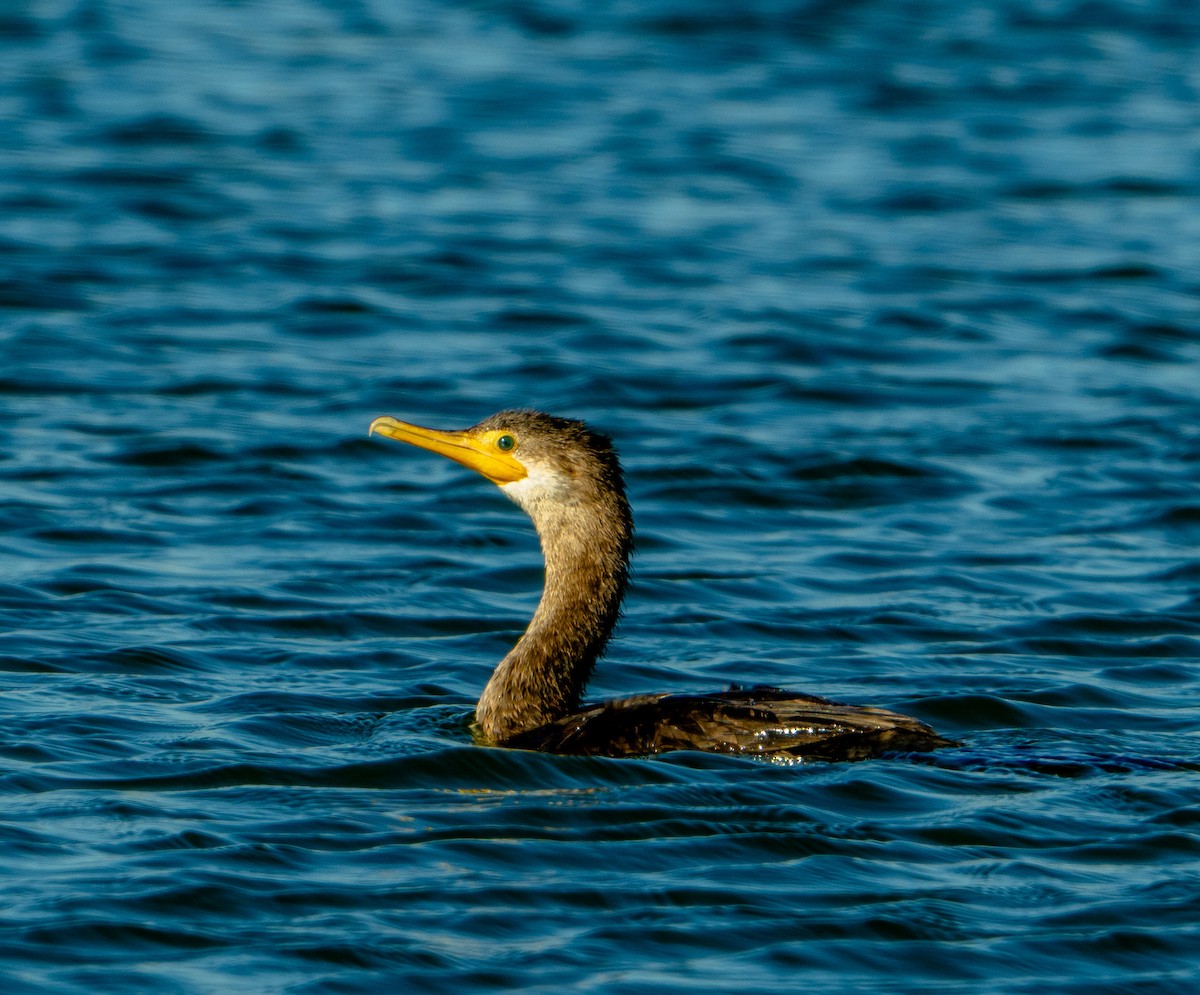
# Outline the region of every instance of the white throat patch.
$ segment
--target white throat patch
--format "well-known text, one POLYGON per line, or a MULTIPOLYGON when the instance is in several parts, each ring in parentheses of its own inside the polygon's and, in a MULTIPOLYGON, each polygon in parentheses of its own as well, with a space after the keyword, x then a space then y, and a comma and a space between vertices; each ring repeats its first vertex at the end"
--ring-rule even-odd
POLYGON ((569 481, 560 474, 543 466, 531 465, 526 464, 527 476, 521 480, 501 485, 500 489, 512 500, 532 517, 537 506, 547 500, 559 502, 565 501, 570 491, 569 481))

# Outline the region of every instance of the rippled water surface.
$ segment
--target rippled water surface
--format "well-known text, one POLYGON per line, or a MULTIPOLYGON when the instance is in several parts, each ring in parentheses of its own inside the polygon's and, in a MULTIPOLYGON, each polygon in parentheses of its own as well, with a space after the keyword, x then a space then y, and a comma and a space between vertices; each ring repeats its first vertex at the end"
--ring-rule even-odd
POLYGON ((13 992, 1191 992, 1200 977, 1200 681, 1200 14, 1174 2, 681 3, 16 0, 0 12, 0 930, 0 971, 13 992), (541 589, 538 543, 521 512, 468 470, 365 434, 379 413, 457 428, 511 405, 586 418, 613 435, 625 461, 639 531, 634 588, 593 696, 761 682, 909 711, 965 744, 933 755, 786 768, 686 753, 645 760, 563 758, 473 746, 466 720, 491 667, 522 630, 541 589))

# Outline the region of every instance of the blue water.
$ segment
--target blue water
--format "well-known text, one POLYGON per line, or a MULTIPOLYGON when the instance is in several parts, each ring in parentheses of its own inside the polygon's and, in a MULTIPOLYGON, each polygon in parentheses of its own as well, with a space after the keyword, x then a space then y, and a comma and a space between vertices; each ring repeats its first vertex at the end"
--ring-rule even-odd
POLYGON ((1200 17, 1192 3, 1048 0, 843 3, 523 2, 35 0, 5 3, 0 22, 0 971, 10 992, 884 992, 1191 992, 1200 979, 1200 17), (790 767, 683 753, 643 761, 566 758, 474 747, 466 726, 475 696, 536 605, 542 573, 533 529, 494 487, 460 467, 365 434, 377 414, 460 428, 509 405, 586 418, 612 435, 624 456, 639 532, 633 592, 593 696, 762 682, 907 711, 965 744, 930 756, 790 767))

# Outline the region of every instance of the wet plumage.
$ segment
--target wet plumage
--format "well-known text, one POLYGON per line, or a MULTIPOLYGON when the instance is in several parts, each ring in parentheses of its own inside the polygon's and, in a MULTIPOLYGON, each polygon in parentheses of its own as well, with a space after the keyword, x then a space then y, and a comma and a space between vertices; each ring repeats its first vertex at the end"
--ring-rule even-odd
POLYGON ((543 595, 525 633, 497 666, 480 698, 475 714, 482 739, 492 744, 562 753, 616 756, 641 755, 684 749, 753 755, 774 759, 862 759, 885 751, 933 749, 950 743, 919 721, 884 709, 844 705, 809 695, 768 687, 735 688, 709 693, 666 693, 639 695, 582 707, 585 686, 615 627, 627 584, 633 527, 619 460, 610 440, 581 422, 530 411, 503 411, 466 430, 450 432, 428 429, 384 417, 374 420, 371 431, 445 455, 489 478, 530 515, 539 535, 547 569, 543 595))

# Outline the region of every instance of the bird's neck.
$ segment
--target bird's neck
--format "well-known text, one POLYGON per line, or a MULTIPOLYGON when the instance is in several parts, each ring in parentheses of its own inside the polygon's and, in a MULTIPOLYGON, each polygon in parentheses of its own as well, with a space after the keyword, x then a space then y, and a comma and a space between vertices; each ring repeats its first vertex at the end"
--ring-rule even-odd
POLYGON ((497 666, 478 703, 475 715, 484 738, 495 743, 555 720, 577 709, 589 678, 617 620, 626 584, 632 531, 628 506, 622 494, 600 495, 595 500, 565 505, 549 501, 529 505, 518 495, 511 495, 534 518, 546 563, 544 593, 528 627, 516 645, 497 666))

